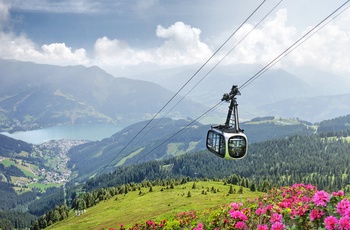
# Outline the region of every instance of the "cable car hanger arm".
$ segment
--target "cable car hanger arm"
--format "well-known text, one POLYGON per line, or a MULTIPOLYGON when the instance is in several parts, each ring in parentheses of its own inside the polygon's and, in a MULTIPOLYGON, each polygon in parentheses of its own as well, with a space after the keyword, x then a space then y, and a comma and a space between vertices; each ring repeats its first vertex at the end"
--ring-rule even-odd
POLYGON ((239 92, 238 87, 237 85, 233 85, 230 93, 225 93, 222 98, 221 100, 224 101, 229 102, 230 100, 230 104, 226 120, 225 124, 225 128, 231 128, 230 123, 232 112, 234 112, 235 133, 236 132, 242 132, 244 131, 239 128, 238 111, 238 104, 235 97, 237 96, 235 95, 241 95, 240 90, 239 92))

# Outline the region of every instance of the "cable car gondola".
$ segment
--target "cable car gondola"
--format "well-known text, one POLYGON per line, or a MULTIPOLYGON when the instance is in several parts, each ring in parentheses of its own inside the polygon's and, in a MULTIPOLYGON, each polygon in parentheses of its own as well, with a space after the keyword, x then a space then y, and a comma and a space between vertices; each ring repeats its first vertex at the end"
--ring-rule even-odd
POLYGON ((244 158, 247 154, 248 145, 248 141, 246 136, 243 130, 239 128, 238 113, 238 105, 235 96, 240 94, 237 86, 233 85, 230 93, 227 93, 223 95, 222 101, 230 102, 230 104, 226 121, 224 125, 212 126, 208 133, 207 132, 206 146, 209 151, 222 158, 229 159, 240 159, 244 158), (234 121, 234 125, 232 124, 232 120, 234 121), (233 116, 233 119, 230 117, 233 116))

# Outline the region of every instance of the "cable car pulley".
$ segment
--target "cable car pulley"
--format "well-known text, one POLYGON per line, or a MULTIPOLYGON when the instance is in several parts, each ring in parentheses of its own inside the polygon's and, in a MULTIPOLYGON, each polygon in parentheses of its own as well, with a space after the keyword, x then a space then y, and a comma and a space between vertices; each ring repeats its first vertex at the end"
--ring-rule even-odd
POLYGON ((245 157, 247 153, 248 145, 248 141, 246 136, 243 130, 239 128, 238 112, 238 105, 236 99, 236 95, 241 95, 238 89, 237 85, 233 85, 230 93, 227 93, 223 95, 222 101, 230 102, 230 104, 225 124, 224 125, 212 126, 208 133, 207 132, 206 146, 209 151, 222 158, 229 159, 241 159, 245 157), (232 120, 234 121, 234 125, 232 124, 232 120), (233 119, 230 118, 233 117, 233 119))

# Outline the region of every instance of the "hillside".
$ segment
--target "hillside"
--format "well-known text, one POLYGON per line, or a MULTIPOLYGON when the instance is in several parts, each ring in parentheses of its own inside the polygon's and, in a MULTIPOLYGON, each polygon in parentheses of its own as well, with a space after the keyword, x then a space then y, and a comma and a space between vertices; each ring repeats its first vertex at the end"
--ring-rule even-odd
MULTIPOLYGON (((183 155, 168 159, 123 167, 118 168, 115 172, 91 179, 83 186, 86 191, 90 191, 98 196, 102 190, 116 186, 122 188, 123 184, 130 183, 132 192, 132 184, 138 182, 149 185, 149 181, 166 181, 170 178, 182 178, 186 177, 201 178, 205 180, 217 178, 224 178, 234 184, 239 184, 267 192, 270 188, 304 183, 316 185, 319 190, 334 191, 341 189, 346 192, 350 191, 348 184, 349 178, 348 174, 350 143, 347 139, 350 135, 349 129, 347 135, 341 138, 332 137, 328 138, 321 137, 322 133, 307 136, 295 135, 291 137, 260 142, 251 144, 249 154, 245 159, 238 161, 231 161, 223 160, 206 151, 183 155)), ((53 226, 55 228, 59 226, 76 226, 75 224, 83 225, 87 228, 92 225, 104 223, 114 223, 119 209, 113 204, 111 209, 107 208, 100 209, 98 205, 88 209, 86 213, 79 217, 72 217, 53 226), (98 219, 94 218, 95 214, 101 212, 106 215, 98 219)), ((164 219, 171 220, 167 223, 172 224, 173 217, 169 217, 179 212, 189 212, 193 210, 187 200, 183 209, 176 210, 171 214, 150 214, 146 211, 140 216, 138 210, 153 210, 149 199, 146 205, 142 205, 143 209, 138 209, 136 205, 127 205, 131 208, 130 215, 124 215, 129 209, 123 208, 122 220, 131 216, 133 211, 137 213, 132 223, 143 222, 149 219, 159 222, 164 219)), ((272 122, 276 120, 271 118, 256 118, 251 123, 266 122, 266 119, 272 122)), ((196 196, 196 201, 200 201, 201 206, 195 210, 202 210, 208 200, 203 201, 196 196)), ((331 121, 331 123, 343 122, 346 118, 342 117, 331 121)), ((139 197, 133 197, 130 202, 140 203, 139 197)), ((158 208, 167 203, 161 202, 160 204, 155 201, 158 208)), ((104 207, 108 207, 111 200, 103 203, 104 207)), ((176 199, 181 204, 182 197, 176 199)), ((342 136, 346 130, 341 130, 342 136)), ((204 221, 199 216, 195 218, 204 221)), ((120 222, 113 225, 118 227, 120 222)), ((270 194, 276 198, 275 193, 270 194)), ((145 190, 150 191, 149 186, 145 190)), ((87 204, 91 202, 86 200, 87 204)))
MULTIPOLYGON (((11 131, 20 129, 25 130, 63 124, 77 124, 119 122, 126 122, 130 123, 151 118, 173 96, 172 92, 154 83, 138 80, 133 80, 121 77, 116 78, 97 67, 69 66, 64 67, 0 59, 1 76, 0 81, 0 130, 11 131)), ((179 117, 197 116, 199 111, 204 111, 204 105, 185 100, 168 116, 179 117)))
MULTIPOLYGON (((147 138, 142 135, 130 147, 138 150, 128 150, 126 155, 122 155, 121 166, 117 164, 119 158, 113 153, 117 147, 121 148, 132 139, 145 123, 137 123, 100 142, 89 142, 72 148, 60 142, 51 142, 41 146, 29 145, 22 142, 4 137, 8 142, 5 146, 24 146, 12 152, 9 147, 7 153, 12 158, 4 156, 1 165, 7 174, 4 178, 9 178, 13 181, 25 177, 11 175, 13 170, 29 176, 25 178, 42 180, 50 177, 50 173, 42 174, 35 173, 29 174, 29 169, 46 168, 48 172, 56 172, 58 163, 57 153, 63 149, 70 150, 69 155, 76 153, 74 168, 68 167, 67 161, 63 164, 72 171, 71 178, 77 176, 75 181, 80 181, 81 185, 74 185, 73 181, 66 184, 65 192, 67 204, 72 205, 80 189, 89 192, 96 191, 96 189, 122 185, 126 183, 141 183, 148 180, 167 180, 173 178, 189 177, 194 178, 243 178, 244 184, 253 185, 261 191, 266 191, 273 186, 290 185, 294 183, 312 183, 320 189, 343 189, 349 192, 348 179, 349 155, 350 147, 349 141, 350 133, 348 128, 349 116, 345 116, 315 124, 295 119, 283 119, 271 117, 259 117, 247 122, 241 123, 250 141, 248 157, 240 161, 234 161, 222 160, 200 147, 203 144, 208 126, 195 123, 173 139, 166 140, 179 130, 188 124, 189 120, 179 120, 165 119, 158 123, 154 130, 147 130, 147 138), (85 183, 85 178, 100 169, 110 164, 103 172, 101 176, 96 175, 85 183), (200 138, 198 144, 192 137, 200 138), (111 153, 110 158, 106 157, 107 152, 111 153), (159 148, 159 152, 154 149, 155 146, 159 148), (34 157, 29 161, 28 156, 34 157), (148 151, 142 152, 147 147, 148 151), (112 173, 105 174, 108 170, 112 173), (111 171, 118 166, 114 172, 111 171), (22 164, 25 159, 26 164, 22 164), (114 158, 113 162, 109 161, 114 158)), ((22 217, 30 222, 34 215, 42 215, 49 209, 63 203, 64 196, 62 187, 47 189, 55 184, 46 184, 42 182, 28 186, 33 192, 26 192, 23 186, 14 189, 9 183, 1 183, 2 189, 2 204, 7 213, 21 211, 17 216, 32 214, 29 218, 22 217), (33 202, 38 195, 42 197, 33 202), (41 189, 46 189, 46 193, 42 193, 41 189)), ((64 175, 62 170, 56 175, 64 175)), ((51 178, 58 181, 59 176, 51 178)), ((61 157, 61 162, 68 158, 61 157)))
POLYGON ((0 228, 9 229, 3 226, 10 226, 21 229, 27 227, 33 222, 37 215, 42 215, 48 209, 55 207, 55 205, 62 203, 63 199, 63 194, 58 193, 63 189, 57 188, 68 182, 71 177, 71 171, 67 166, 68 159, 65 151, 75 145, 85 143, 82 141, 64 141, 48 142, 41 145, 33 145, 17 140, 10 138, 0 134, 0 228))
POLYGON ((326 118, 330 119, 335 117, 342 116, 348 114, 349 110, 350 93, 346 94, 323 96, 304 98, 300 98, 288 99, 258 107, 262 111, 265 113, 273 114, 280 117, 288 117, 292 115, 295 117, 302 118, 311 122, 321 122, 326 118))
POLYGON ((118 168, 114 173, 107 174, 88 180, 85 186, 88 191, 101 187, 106 187, 125 183, 126 182, 140 182, 146 179, 152 180, 186 176, 202 178, 223 178, 235 174, 249 179, 251 183, 259 185, 265 181, 269 181, 269 185, 279 186, 290 185, 296 183, 311 183, 321 189, 343 189, 346 191, 350 191, 348 184, 349 180, 348 168, 350 167, 350 142, 345 138, 327 138, 312 136, 303 136, 298 135, 287 138, 279 139, 256 143, 250 145, 248 154, 244 159, 237 161, 224 160, 219 158, 205 150, 160 161, 155 161, 118 168))
MULTIPOLYGON (((342 190, 327 192, 323 190, 318 190, 314 185, 299 183, 289 186, 285 186, 278 188, 274 188, 262 195, 254 199, 250 199, 246 200, 242 199, 245 193, 244 189, 240 187, 237 194, 232 186, 226 196, 240 196, 240 201, 236 200, 230 204, 218 205, 214 208, 203 210, 203 204, 200 209, 190 210, 185 207, 183 211, 170 215, 163 219, 164 213, 161 214, 153 219, 148 219, 141 222, 135 222, 132 226, 121 224, 115 228, 108 228, 121 230, 130 229, 193 229, 197 230, 208 229, 344 229, 348 229, 349 221, 348 205, 349 201, 342 190), (161 215, 162 220, 158 220, 161 215)), ((69 228, 79 229, 80 226, 84 225, 85 229, 95 229, 97 225, 100 226, 105 225, 105 222, 111 223, 115 223, 114 219, 117 217, 124 217, 125 213, 118 215, 114 207, 111 213, 108 209, 104 209, 99 212, 93 208, 87 209, 95 212, 91 215, 87 214, 86 209, 81 212, 76 210, 77 215, 75 219, 69 218, 68 221, 64 220, 56 224, 51 224, 51 216, 57 219, 61 212, 65 218, 66 212, 55 209, 56 214, 42 217, 34 224, 33 229, 39 229, 39 226, 45 227, 45 221, 55 228, 64 225, 64 229, 69 228), (102 217, 98 219, 91 217, 95 214, 102 217), (108 217, 99 215, 101 212, 111 217, 108 217)), ((131 204, 132 213, 127 217, 135 217, 138 221, 144 212, 148 216, 148 208, 146 212, 138 211, 146 208, 137 209, 137 205, 131 204)), ((204 185, 200 196, 207 196, 209 191, 209 186, 205 192, 204 185)), ((106 191, 106 195, 113 196, 117 194, 111 189, 106 191)), ((189 190, 186 203, 191 203, 192 194, 189 190)), ((213 186, 211 192, 218 193, 222 191, 213 186)), ((122 209, 128 211, 130 206, 123 206, 122 209)), ((196 189, 197 185, 193 182, 192 189, 196 189)), ((154 193, 151 186, 148 193, 154 193)), ((139 195, 144 196, 143 192, 140 191, 139 195)), ((158 206, 164 206, 163 201, 158 206)), ((128 195, 124 192, 124 196, 128 195)))
MULTIPOLYGON (((242 194, 239 194, 240 186, 234 185, 233 188, 236 192, 235 194, 228 194, 232 185, 219 181, 191 181, 179 184, 174 180, 173 186, 170 189, 170 184, 156 185, 147 184, 141 185, 135 184, 130 187, 131 190, 125 193, 117 194, 113 196, 109 195, 95 205, 87 208, 85 213, 78 216, 72 211, 67 219, 59 222, 48 227, 47 229, 106 229, 114 227, 118 227, 122 224, 126 227, 130 227, 137 223, 143 223, 151 219, 158 222, 167 219, 168 225, 171 225, 170 219, 179 213, 191 213, 191 211, 195 211, 194 215, 199 216, 203 215, 205 211, 222 205, 226 205, 233 202, 245 201, 259 196, 263 193, 257 192, 252 192, 246 188, 242 188, 242 194)), ((106 194, 110 194, 106 188, 106 194)))
MULTIPOLYGON (((138 132, 148 123, 144 122, 137 123, 124 129, 112 136, 101 141, 91 142, 76 147, 71 149, 68 154, 70 158, 69 164, 71 168, 78 172, 78 176, 75 180, 80 181, 84 181, 102 168, 104 169, 104 173, 111 171, 117 166, 123 165, 138 164, 152 160, 160 160, 205 149, 205 141, 210 125, 203 125, 197 122, 187 127, 193 121, 184 119, 176 120, 167 118, 165 119, 156 119, 149 125, 138 136, 138 132)), ((316 131, 309 127, 309 123, 297 120, 289 119, 279 119, 272 117, 266 117, 259 120, 251 121, 242 123, 241 125, 248 137, 250 143, 254 143, 276 138, 284 137, 295 134, 310 134, 316 131)))

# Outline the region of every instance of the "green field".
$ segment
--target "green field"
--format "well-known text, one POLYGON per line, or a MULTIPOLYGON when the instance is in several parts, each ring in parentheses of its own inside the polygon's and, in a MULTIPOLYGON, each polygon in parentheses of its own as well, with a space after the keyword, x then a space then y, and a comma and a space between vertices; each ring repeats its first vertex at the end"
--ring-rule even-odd
MULTIPOLYGON (((68 219, 59 222, 47 228, 50 229, 101 229, 118 228, 122 223, 126 227, 130 227, 136 223, 143 223, 148 220, 152 220, 158 222, 164 219, 169 220, 173 219, 176 213, 192 211, 196 210, 199 215, 206 210, 235 202, 244 201, 249 198, 254 198, 262 195, 262 193, 256 192, 250 192, 250 190, 245 188, 243 194, 233 194, 227 195, 231 185, 224 185, 223 182, 205 181, 196 182, 196 189, 192 189, 193 182, 188 182, 187 184, 175 186, 175 189, 166 189, 160 186, 156 186, 152 187, 153 192, 149 192, 149 188, 141 188, 142 196, 139 190, 130 192, 125 195, 118 195, 106 201, 103 201, 87 210, 85 214, 76 217, 74 211, 71 211, 68 219), (188 198, 188 192, 192 195, 188 198), (213 192, 212 187, 217 192, 213 192), (202 194, 204 190, 207 194, 202 194)), ((239 186, 234 186, 235 191, 239 191, 239 186)))

